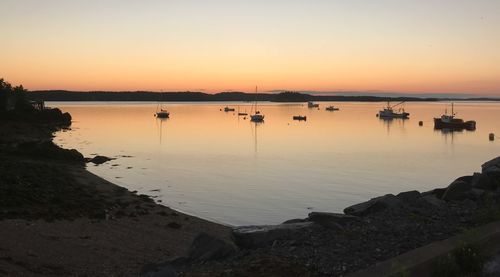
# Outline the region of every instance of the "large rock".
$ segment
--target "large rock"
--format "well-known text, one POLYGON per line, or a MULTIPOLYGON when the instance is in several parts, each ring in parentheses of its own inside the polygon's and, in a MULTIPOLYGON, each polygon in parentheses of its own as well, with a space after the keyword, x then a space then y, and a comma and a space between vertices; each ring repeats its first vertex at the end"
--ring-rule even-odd
POLYGON ((423 196, 432 195, 436 196, 439 199, 441 199, 447 188, 437 188, 429 191, 423 192, 421 194, 422 198, 423 196))
POLYGON ((41 157, 55 160, 59 160, 75 162, 79 163, 84 162, 84 158, 81 153, 74 149, 63 149, 56 145, 51 141, 34 141, 21 143, 17 146, 18 153, 26 155, 32 155, 37 157, 41 157))
POLYGON ((246 226, 235 227, 233 230, 233 235, 235 239, 236 244, 241 247, 246 248, 255 248, 264 246, 270 244, 276 240, 283 239, 288 237, 293 236, 294 233, 313 226, 314 222, 302 222, 300 223, 294 223, 275 225, 246 226))
POLYGON ((483 173, 487 172, 496 171, 500 172, 500 156, 498 157, 493 159, 485 163, 480 167, 482 167, 482 171, 483 173))
POLYGON ((396 208, 402 206, 402 201, 392 194, 388 194, 383 196, 371 199, 371 200, 345 208, 344 211, 345 214, 352 215, 361 216, 380 211, 389 208, 396 208))
POLYGON ((195 238, 191 246, 189 253, 189 259, 193 261, 205 261, 219 259, 235 254, 237 250, 236 246, 232 243, 223 240, 210 235, 206 233, 202 232, 195 238))
POLYGON ((446 202, 438 198, 434 195, 433 194, 429 194, 423 196, 416 201, 416 203, 426 206, 438 207, 444 204, 446 202))
POLYGON ((457 179, 449 185, 442 197, 442 199, 447 201, 456 200, 463 200, 467 198, 467 193, 471 190, 472 186, 469 182, 462 180, 457 179))
POLYGON ((140 274, 138 275, 141 277, 176 277, 178 276, 173 266, 168 263, 163 263, 165 264, 150 264, 143 266, 143 267, 140 274))
POLYGON ((473 200, 478 200, 484 195, 485 191, 485 190, 477 188, 473 188, 468 192, 467 193, 467 198, 473 200))
POLYGON ((297 218, 298 219, 292 219, 284 221, 282 224, 286 224, 301 223, 309 221, 306 219, 301 219, 297 218))
POLYGON ((113 158, 111 158, 104 156, 98 155, 93 158, 90 158, 85 161, 90 162, 91 162, 97 165, 102 164, 108 161, 113 160, 113 158))
POLYGON ((314 222, 326 228, 337 230, 343 229, 342 225, 344 225, 352 221, 357 220, 356 216, 341 214, 337 213, 319 212, 311 212, 308 216, 308 221, 314 222))
POLYGON ((500 187, 500 171, 488 171, 481 174, 479 173, 475 173, 474 176, 473 180, 471 181, 471 185, 475 188, 489 190, 494 190, 500 187))
POLYGON ((421 196, 419 192, 415 190, 412 191, 402 192, 397 195, 396 197, 404 203, 413 203, 418 200, 421 196))

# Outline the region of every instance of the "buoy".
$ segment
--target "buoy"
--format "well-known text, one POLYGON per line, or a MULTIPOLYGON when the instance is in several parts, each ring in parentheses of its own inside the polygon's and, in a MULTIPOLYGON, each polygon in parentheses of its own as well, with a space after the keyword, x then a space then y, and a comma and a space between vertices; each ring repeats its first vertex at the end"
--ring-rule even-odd
POLYGON ((423 121, 419 121, 418 125, 419 123, 419 126, 423 126, 423 121))
POLYGON ((490 141, 494 141, 495 138, 494 133, 490 133, 489 135, 489 139, 490 141))

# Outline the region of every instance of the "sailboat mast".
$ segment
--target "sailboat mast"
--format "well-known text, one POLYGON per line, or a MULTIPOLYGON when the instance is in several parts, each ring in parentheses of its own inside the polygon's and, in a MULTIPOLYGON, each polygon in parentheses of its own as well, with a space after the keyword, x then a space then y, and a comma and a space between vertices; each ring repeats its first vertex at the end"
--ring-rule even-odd
POLYGON ((258 88, 259 87, 255 86, 255 101, 254 105, 255 109, 255 112, 257 112, 257 94, 258 88))

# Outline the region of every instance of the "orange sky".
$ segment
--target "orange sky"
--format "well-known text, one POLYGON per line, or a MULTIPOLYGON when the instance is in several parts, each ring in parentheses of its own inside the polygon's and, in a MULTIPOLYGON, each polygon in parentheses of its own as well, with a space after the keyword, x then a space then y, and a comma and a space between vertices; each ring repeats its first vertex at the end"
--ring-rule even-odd
POLYGON ((464 0, 428 1, 383 0, 379 1, 262 1, 200 1, 190 0, 152 1, 116 0, 103 1, 23 0, 3 0, 0 4, 0 31, 2 35, 0 46, 0 76, 15 84, 21 84, 30 89, 108 90, 202 90, 210 92, 225 90, 252 91, 256 84, 263 91, 278 89, 330 91, 338 90, 451 93, 472 93, 480 95, 500 95, 500 1, 468 1, 464 0))

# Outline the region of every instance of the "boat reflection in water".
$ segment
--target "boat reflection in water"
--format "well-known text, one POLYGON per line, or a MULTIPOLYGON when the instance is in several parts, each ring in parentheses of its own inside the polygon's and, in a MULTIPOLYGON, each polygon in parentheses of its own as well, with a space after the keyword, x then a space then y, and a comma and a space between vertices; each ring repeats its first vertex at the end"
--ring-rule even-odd
POLYGON ((390 132, 391 126, 396 123, 397 123, 397 126, 395 127, 399 127, 403 129, 404 129, 405 123, 408 119, 409 118, 399 117, 394 118, 388 117, 379 117, 379 121, 381 121, 386 127, 388 135, 390 132))

